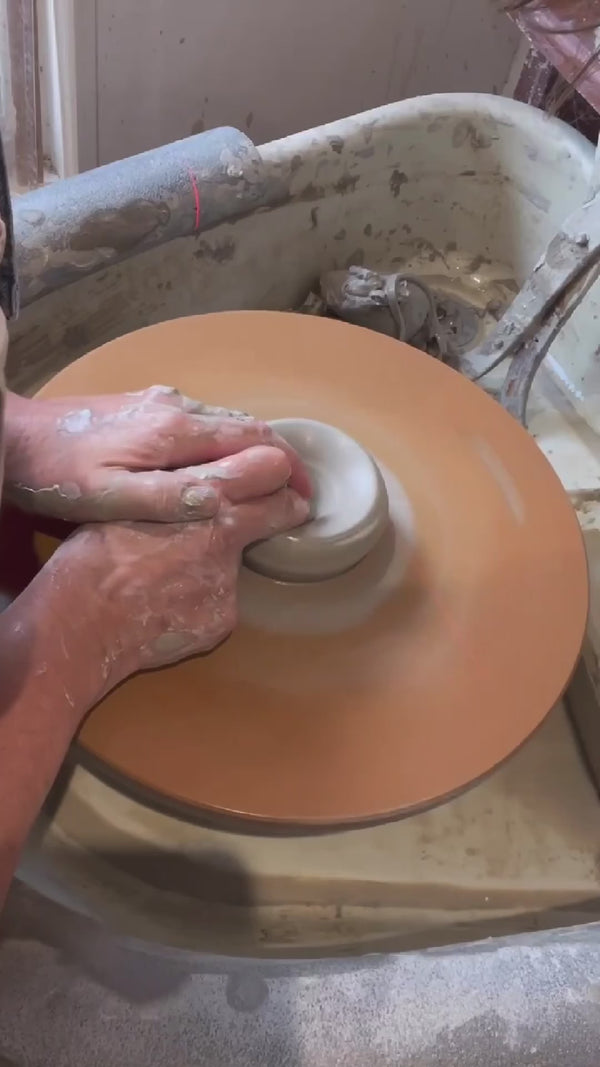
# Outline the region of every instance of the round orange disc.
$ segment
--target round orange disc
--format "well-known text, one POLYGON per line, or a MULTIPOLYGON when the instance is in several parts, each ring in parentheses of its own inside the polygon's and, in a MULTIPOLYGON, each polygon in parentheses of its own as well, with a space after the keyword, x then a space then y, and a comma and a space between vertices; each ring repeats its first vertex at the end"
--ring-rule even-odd
POLYGON ((413 507, 414 549, 404 574, 395 569, 394 528, 376 553, 348 574, 313 586, 284 586, 242 570, 240 627, 215 653, 130 679, 91 713, 80 734, 80 744, 119 777, 188 811, 200 809, 290 827, 362 823, 408 813, 442 800, 483 776, 518 747, 541 722, 567 684, 582 644, 587 610, 587 572, 582 540, 574 512, 553 470, 528 434, 478 387, 426 355, 385 336, 330 320, 271 312, 228 312, 165 322, 111 341, 68 367, 43 389, 42 396, 131 391, 164 382, 206 402, 244 410, 262 418, 309 417, 337 426, 365 446, 381 466, 392 492, 400 486, 413 507))

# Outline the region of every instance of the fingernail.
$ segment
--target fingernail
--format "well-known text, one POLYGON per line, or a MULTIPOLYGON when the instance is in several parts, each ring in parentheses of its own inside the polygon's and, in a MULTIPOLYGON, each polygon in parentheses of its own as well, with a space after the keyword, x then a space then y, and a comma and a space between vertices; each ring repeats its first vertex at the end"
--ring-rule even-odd
POLYGON ((181 657, 187 651, 193 652, 197 643, 192 633, 186 632, 182 633, 170 632, 166 632, 157 638, 154 644, 153 649, 154 653, 160 657, 169 657, 174 656, 181 657))
POLYGON ((294 509, 295 514, 298 519, 304 522, 308 521, 310 519, 314 518, 314 511, 311 503, 298 495, 297 495, 295 500, 294 509))
POLYGON ((214 502, 217 497, 216 492, 209 486, 205 487, 201 486, 193 486, 186 489, 182 495, 182 502, 186 508, 194 509, 205 508, 210 502, 214 502))

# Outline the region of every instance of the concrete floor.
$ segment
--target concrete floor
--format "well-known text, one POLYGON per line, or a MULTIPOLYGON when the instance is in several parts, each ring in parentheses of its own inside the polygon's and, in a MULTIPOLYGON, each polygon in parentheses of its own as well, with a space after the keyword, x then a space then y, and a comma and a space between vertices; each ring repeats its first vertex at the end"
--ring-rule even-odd
POLYGON ((0 1067, 217 1067, 303 1067, 343 1065, 347 1067, 549 1067, 596 1067, 600 1035, 600 927, 587 928, 585 936, 570 933, 536 936, 439 952, 413 953, 325 963, 281 966, 156 953, 116 941, 110 934, 16 888, 4 917, 4 938, 0 955, 0 1067))

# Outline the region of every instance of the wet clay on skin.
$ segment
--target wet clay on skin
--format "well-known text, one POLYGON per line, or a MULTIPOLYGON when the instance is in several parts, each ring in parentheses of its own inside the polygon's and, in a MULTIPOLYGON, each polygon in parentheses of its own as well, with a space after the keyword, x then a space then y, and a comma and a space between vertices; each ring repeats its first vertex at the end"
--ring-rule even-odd
POLYGON ((271 312, 228 312, 165 322, 110 342, 71 365, 43 389, 42 397, 136 391, 166 378, 188 396, 246 411, 264 419, 309 418, 340 428, 374 457, 386 481, 390 520, 387 532, 364 560, 345 574, 320 582, 282 584, 243 568, 240 584, 240 625, 228 641, 211 654, 129 680, 93 711, 80 733, 80 742, 90 753, 135 784, 190 808, 239 815, 281 826, 308 826, 372 821, 422 808, 458 791, 484 775, 516 749, 542 721, 566 685, 581 647, 587 610, 587 574, 581 537, 572 507, 551 468, 528 434, 481 390, 430 357, 387 337, 329 320, 271 312))

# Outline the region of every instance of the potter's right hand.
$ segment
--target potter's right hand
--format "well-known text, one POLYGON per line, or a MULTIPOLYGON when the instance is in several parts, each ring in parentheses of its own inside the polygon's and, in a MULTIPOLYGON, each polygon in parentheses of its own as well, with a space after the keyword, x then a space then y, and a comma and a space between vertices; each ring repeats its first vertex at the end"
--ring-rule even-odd
POLYGON ((290 458, 277 448, 258 446, 227 459, 227 495, 214 518, 201 522, 166 525, 155 523, 108 523, 82 527, 58 549, 48 565, 71 587, 68 598, 75 597, 90 634, 90 670, 97 670, 99 658, 102 664, 102 688, 104 693, 134 671, 162 666, 213 648, 230 633, 236 622, 237 581, 242 551, 248 544, 287 530, 306 521, 310 505, 292 489, 284 488, 290 476, 290 458))

